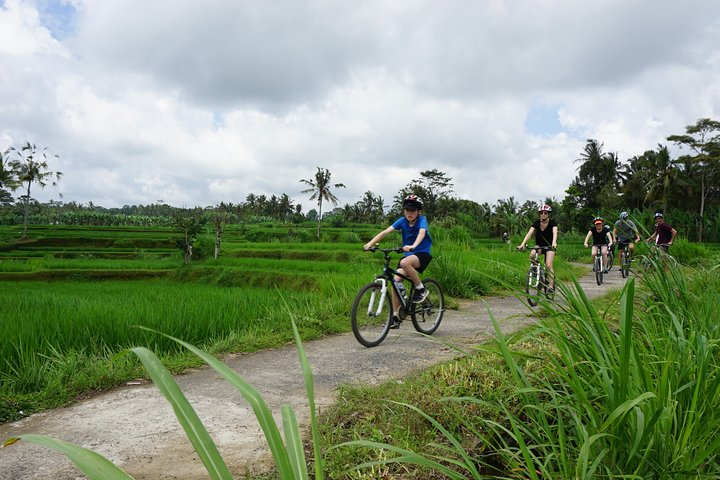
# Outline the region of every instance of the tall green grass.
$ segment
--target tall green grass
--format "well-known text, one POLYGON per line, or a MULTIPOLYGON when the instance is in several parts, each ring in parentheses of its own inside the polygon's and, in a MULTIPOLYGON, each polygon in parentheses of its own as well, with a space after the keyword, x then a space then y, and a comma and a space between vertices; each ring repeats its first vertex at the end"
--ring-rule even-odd
MULTIPOLYGON (((132 260, 89 258, 57 258, 50 256, 14 261, 2 260, 0 271, 6 281, 0 281, 0 321, 4 333, 0 351, 0 422, 43 408, 63 404, 86 391, 104 389, 141 374, 137 365, 122 362, 111 365, 110 359, 118 352, 135 344, 153 348, 175 372, 195 364, 174 343, 134 327, 142 325, 185 340, 215 353, 255 350, 277 346, 293 339, 290 327, 277 313, 277 301, 282 295, 298 315, 298 327, 306 340, 349 330, 349 308, 358 289, 381 272, 382 259, 362 250, 362 243, 254 243, 227 236, 220 259, 206 259, 184 267, 178 255, 165 258, 142 257, 132 260)), ((434 252, 435 258, 424 275, 439 278, 449 296, 475 297, 522 284, 527 255, 516 255, 506 244, 485 242, 476 245, 459 231, 442 238, 434 252)), ((133 231, 117 234, 131 243, 133 231)), ((388 244, 400 241, 399 235, 386 240, 388 244)), ((77 231, 67 230, 59 235, 78 235, 77 231)), ((46 234, 58 235, 51 228, 46 234)))

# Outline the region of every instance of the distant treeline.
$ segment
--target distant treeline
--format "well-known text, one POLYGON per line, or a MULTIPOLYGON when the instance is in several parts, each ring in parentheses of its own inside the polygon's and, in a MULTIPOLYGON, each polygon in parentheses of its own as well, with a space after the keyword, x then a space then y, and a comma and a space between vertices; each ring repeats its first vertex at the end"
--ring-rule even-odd
MULTIPOLYGON (((475 236, 484 237, 524 234, 537 216, 537 209, 543 203, 550 204, 561 231, 583 233, 590 228, 594 216, 602 216, 608 224, 614 223, 621 211, 628 211, 641 230, 653 228, 652 214, 657 211, 663 212, 666 220, 687 240, 705 242, 720 242, 720 122, 701 118, 693 125, 687 126, 685 135, 669 135, 666 139, 688 153, 673 159, 667 146, 659 144, 657 150, 649 150, 622 163, 616 152, 605 152, 603 144, 593 139, 588 140, 576 163, 578 174, 568 187, 562 200, 551 198, 521 203, 510 197, 492 204, 457 198, 453 193, 452 179, 437 169, 424 171, 400 190, 390 206, 369 190, 358 202, 321 213, 323 223, 337 227, 352 223, 386 224, 399 216, 403 198, 412 192, 424 200, 424 212, 430 220, 448 226, 462 226, 475 236)), ((279 222, 285 224, 298 224, 318 221, 318 210, 302 213, 302 206, 286 194, 266 196, 249 193, 243 201, 191 209, 176 208, 160 201, 154 204, 106 208, 91 204, 53 202, 41 204, 25 196, 22 202, 14 202, 8 191, 0 205, 0 224, 21 224, 25 218, 32 224, 173 226, 173 218, 191 211, 211 224, 225 224, 279 222)), ((541 175, 529 181, 542 181, 543 176, 552 176, 552 171, 543 170, 541 175)), ((329 185, 323 185, 329 195, 329 185)))

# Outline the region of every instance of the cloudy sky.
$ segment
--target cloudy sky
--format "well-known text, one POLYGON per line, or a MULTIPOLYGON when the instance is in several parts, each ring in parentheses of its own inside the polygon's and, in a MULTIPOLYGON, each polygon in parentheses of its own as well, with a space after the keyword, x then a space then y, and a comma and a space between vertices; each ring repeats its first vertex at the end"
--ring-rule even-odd
POLYGON ((326 168, 348 188, 335 191, 341 204, 357 202, 368 189, 390 204, 394 195, 424 170, 437 169, 452 177, 456 196, 490 204, 513 195, 518 201, 560 198, 573 178, 587 138, 597 139, 625 160, 655 147, 700 118, 720 119, 720 2, 712 0, 435 0, 0 0, 0 150, 30 141, 60 156, 49 165, 65 174, 58 186, 35 191, 34 198, 98 204, 107 207, 158 202, 190 207, 243 201, 248 194, 287 194, 307 210, 313 207, 299 180, 313 177, 317 167, 326 168))

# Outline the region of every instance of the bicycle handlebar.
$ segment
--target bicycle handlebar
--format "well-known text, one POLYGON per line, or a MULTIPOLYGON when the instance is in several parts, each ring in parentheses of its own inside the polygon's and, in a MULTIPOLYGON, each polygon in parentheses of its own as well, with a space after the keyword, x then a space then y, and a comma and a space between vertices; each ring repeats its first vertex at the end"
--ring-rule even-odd
POLYGON ((369 248, 366 251, 374 252, 379 251, 386 254, 389 253, 395 252, 396 253, 403 253, 403 247, 385 248, 381 248, 378 246, 373 246, 369 248))
MULTIPOLYGON (((545 250, 549 250, 556 251, 557 247, 547 246, 540 246, 536 245, 530 248, 532 249, 545 250)), ((518 251, 523 251, 527 249, 529 247, 525 246, 521 246, 523 247, 518 246, 516 249, 518 251)))

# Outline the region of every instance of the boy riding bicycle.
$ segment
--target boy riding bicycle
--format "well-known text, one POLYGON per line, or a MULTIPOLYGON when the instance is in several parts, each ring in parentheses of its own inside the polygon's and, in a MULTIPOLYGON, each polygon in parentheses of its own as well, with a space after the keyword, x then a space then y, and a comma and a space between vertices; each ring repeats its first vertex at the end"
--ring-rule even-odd
MULTIPOLYGON (((412 194, 403 199, 403 217, 399 218, 390 226, 376 235, 371 241, 364 245, 364 250, 367 250, 379 242, 389 234, 396 230, 401 230, 404 256, 399 262, 397 270, 411 280, 415 287, 415 292, 411 300, 414 304, 423 302, 427 296, 427 292, 419 276, 427 267, 432 259, 430 252, 432 242, 426 217, 421 214, 423 206, 422 199, 416 195, 412 194)), ((392 298, 393 310, 393 324, 390 328, 398 328, 400 323, 399 317, 400 301, 393 290, 392 298)), ((402 278, 397 276, 394 279, 396 283, 402 284, 402 278)))

